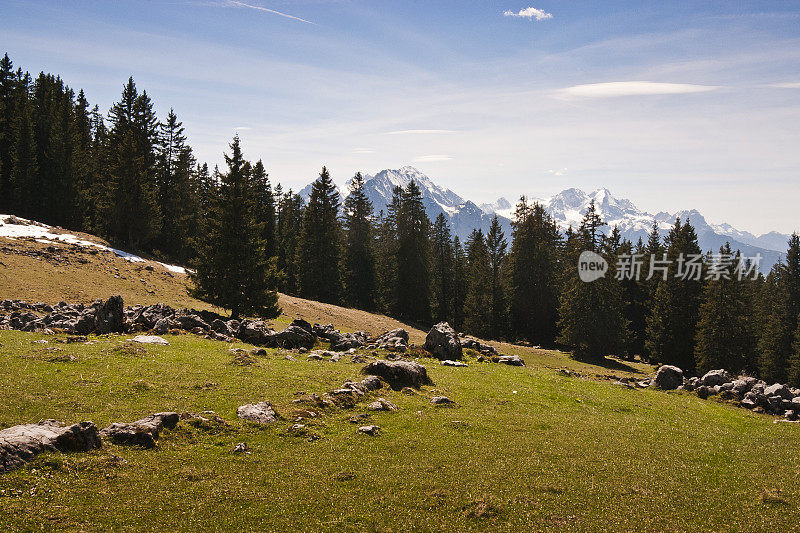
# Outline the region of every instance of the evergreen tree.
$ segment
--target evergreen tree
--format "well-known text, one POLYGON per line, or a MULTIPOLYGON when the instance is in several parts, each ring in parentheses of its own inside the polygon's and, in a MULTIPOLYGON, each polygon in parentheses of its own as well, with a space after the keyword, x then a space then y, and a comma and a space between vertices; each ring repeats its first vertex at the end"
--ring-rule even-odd
POLYGON ((300 273, 298 258, 299 244, 304 215, 303 199, 290 189, 286 194, 281 194, 279 184, 275 191, 279 195, 280 201, 278 206, 277 223, 277 266, 283 275, 279 286, 281 291, 293 295, 299 295, 300 273))
POLYGON ((758 345, 758 372, 761 378, 773 382, 786 382, 787 375, 788 355, 787 347, 791 342, 787 327, 788 319, 789 298, 786 280, 786 268, 784 264, 777 263, 766 277, 759 296, 758 345))
POLYGON ((422 194, 416 183, 412 180, 403 191, 401 204, 397 216, 397 284, 396 288, 398 317, 424 324, 431 322, 430 294, 429 245, 430 223, 422 202, 422 194))
MULTIPOLYGON (((610 354, 618 354, 623 350, 627 327, 623 312, 622 290, 617 280, 612 276, 607 275, 591 282, 585 282, 580 279, 578 272, 578 259, 582 251, 590 251, 600 254, 605 250, 603 235, 599 231, 604 224, 597 212, 593 200, 578 230, 567 243, 566 256, 566 264, 571 266, 572 272, 565 270, 564 289, 561 295, 559 312, 560 316, 559 324, 561 331, 558 341, 572 349, 577 356, 594 360, 599 360, 610 354)), ((605 259, 610 260, 606 252, 605 259)))
POLYGON ((796 387, 800 386, 800 317, 798 317, 798 326, 795 332, 792 347, 792 352, 789 359, 788 372, 788 381, 791 386, 796 387))
POLYGON ((263 226, 264 230, 263 237, 266 244, 266 251, 268 258, 277 255, 276 244, 276 215, 275 200, 269 178, 261 159, 253 166, 252 176, 256 199, 258 220, 263 226))
POLYGON ((323 167, 318 179, 313 183, 308 204, 305 210, 298 252, 300 275, 300 293, 305 298, 331 303, 338 303, 341 293, 340 264, 340 228, 338 218, 339 196, 326 167, 323 167))
POLYGON ((218 192, 210 199, 208 211, 203 221, 202 239, 198 239, 195 271, 190 273, 190 278, 194 285, 190 292, 193 296, 230 310, 233 318, 238 318, 244 314, 252 314, 271 319, 279 314, 275 260, 268 260, 266 256, 263 229, 257 220, 252 184, 247 174, 248 165, 241 151, 239 137, 235 136, 230 146, 232 153, 224 156, 229 169, 222 177, 218 192))
POLYGON ((15 85, 16 79, 12 62, 7 53, 0 60, 0 212, 8 213, 13 211, 12 196, 13 192, 12 185, 12 151, 14 144, 14 124, 17 111, 15 104, 15 85))
POLYGON ((398 236, 397 219, 403 200, 403 191, 401 187, 395 186, 392 192, 392 197, 387 206, 387 213, 379 213, 377 228, 377 241, 376 258, 378 286, 378 309, 387 314, 396 315, 398 311, 397 291, 398 283, 398 265, 397 261, 398 247, 398 236))
POLYGON ((110 128, 108 136, 109 166, 108 200, 106 217, 109 222, 108 234, 115 242, 136 249, 150 242, 156 235, 161 223, 156 186, 156 166, 157 120, 153 111, 153 105, 146 92, 138 93, 133 78, 129 79, 122 92, 121 100, 113 105, 109 113, 110 128))
POLYGON ((346 300, 348 304, 360 309, 371 310, 375 309, 376 274, 373 229, 372 225, 373 213, 373 207, 364 190, 364 178, 358 171, 351 182, 349 193, 344 203, 344 225, 346 232, 343 271, 346 300))
POLYGON ((40 189, 37 155, 33 118, 32 102, 30 97, 31 79, 28 73, 23 74, 18 69, 14 86, 13 104, 15 111, 11 131, 12 143, 10 157, 10 179, 12 191, 12 211, 26 218, 35 218, 39 204, 39 197, 37 193, 40 189))
POLYGON ((552 345, 556 339, 559 299, 558 301, 560 236, 556 223, 540 204, 534 203, 531 207, 523 195, 517 206, 513 228, 513 239, 510 257, 510 322, 513 336, 543 345, 552 345))
POLYGON ((661 272, 655 274, 663 277, 659 280, 652 306, 652 312, 647 321, 647 336, 646 347, 651 357, 656 361, 677 366, 685 371, 692 372, 695 368, 695 339, 703 281, 701 276, 688 275, 685 280, 678 269, 682 268, 687 269, 686 264, 681 262, 701 254, 694 228, 688 220, 683 225, 678 218, 666 239, 667 251, 666 280, 661 272))
POLYGON ((434 221, 431 237, 431 247, 432 265, 431 269, 432 279, 433 317, 434 321, 453 321, 453 311, 452 307, 454 298, 453 275, 454 257, 449 225, 444 215, 440 213, 434 221))
POLYGON ((491 297, 489 331, 490 338, 502 338, 507 330, 507 308, 505 294, 505 287, 502 275, 506 259, 507 242, 496 214, 492 220, 489 231, 486 236, 486 244, 491 272, 491 297))
POLYGON ((640 238, 634 249, 629 241, 623 240, 616 254, 618 269, 622 258, 630 264, 628 273, 619 280, 622 291, 622 296, 624 304, 623 314, 628 324, 629 332, 625 345, 625 352, 632 359, 636 354, 645 358, 645 346, 649 296, 647 282, 642 279, 642 273, 645 263, 645 248, 640 238))
POLYGON ((471 333, 484 338, 490 337, 492 333, 491 327, 492 313, 492 270, 489 253, 483 234, 480 229, 475 229, 471 234, 466 246, 468 269, 468 288, 466 300, 464 306, 464 328, 471 333))
MULTIPOLYGON (((754 337, 749 318, 752 307, 744 282, 738 280, 733 274, 731 265, 729 275, 707 281, 704 289, 697 328, 695 359, 699 373, 704 373, 713 369, 722 368, 737 372, 747 369, 747 360, 755 348, 754 337)), ((709 260, 717 263, 721 270, 724 265, 724 257, 733 257, 733 266, 740 260, 740 254, 733 255, 729 243, 720 248, 719 256, 710 256, 709 260)))
POLYGON ((466 255, 458 237, 453 238, 452 247, 453 252, 452 273, 452 277, 453 297, 451 306, 452 308, 452 326, 457 329, 463 328, 465 318, 464 313, 467 297, 469 283, 468 278, 468 265, 466 255))

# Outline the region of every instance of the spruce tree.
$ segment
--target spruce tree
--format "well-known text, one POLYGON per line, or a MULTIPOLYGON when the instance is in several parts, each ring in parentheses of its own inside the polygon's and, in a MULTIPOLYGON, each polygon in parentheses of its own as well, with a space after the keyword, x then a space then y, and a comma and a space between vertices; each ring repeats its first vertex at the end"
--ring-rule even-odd
POLYGON ((14 104, 15 113, 12 124, 11 133, 12 141, 10 158, 11 168, 10 177, 12 192, 11 211, 27 218, 36 218, 39 199, 37 192, 42 190, 39 180, 37 153, 34 128, 32 102, 30 96, 31 79, 29 74, 17 70, 14 92, 14 104))
POLYGON ((491 328, 492 312, 492 270, 490 257, 486 242, 481 229, 474 229, 467 242, 466 251, 468 267, 468 288, 466 300, 464 306, 464 329, 473 334, 488 339, 493 333, 491 328))
POLYGON ((422 194, 416 183, 412 180, 403 191, 401 204, 397 216, 397 284, 396 288, 398 316, 407 320, 427 325, 431 320, 430 293, 430 256, 429 246, 430 224, 422 202, 422 194))
POLYGON ((791 343, 791 338, 787 327, 788 321, 788 304, 789 298, 786 280, 786 268, 784 264, 777 263, 766 277, 759 294, 758 317, 758 372, 760 377, 771 382, 785 382, 787 378, 787 371, 789 353, 787 348, 791 343))
POLYGON ((275 199, 268 175, 261 160, 260 160, 253 166, 252 177, 256 200, 257 205, 256 209, 258 220, 263 226, 263 237, 266 244, 266 253, 269 258, 277 254, 276 247, 276 212, 275 199))
POLYGON ((236 319, 244 315, 256 315, 267 319, 279 315, 275 261, 266 258, 263 229, 257 220, 252 184, 247 174, 248 165, 243 156, 238 135, 230 145, 231 155, 224 154, 228 169, 222 176, 217 193, 210 198, 208 210, 203 220, 201 235, 196 244, 197 256, 194 262, 195 271, 189 273, 193 286, 190 292, 193 296, 218 306, 231 310, 231 316, 236 319))
POLYGON ((298 259, 298 250, 304 215, 304 207, 302 198, 291 190, 284 194, 280 194, 280 185, 275 190, 280 198, 277 217, 277 267, 283 275, 280 284, 280 290, 288 294, 299 295, 300 271, 298 259))
POLYGON ((15 84, 16 80, 13 68, 13 63, 7 53, 0 60, 0 212, 7 213, 12 212, 12 148, 14 144, 14 119, 17 113, 15 105, 15 84))
POLYGON ((619 280, 622 291, 622 296, 624 304, 623 314, 628 323, 629 332, 625 345, 625 351, 628 357, 632 358, 637 355, 645 359, 646 326, 647 322, 649 296, 647 283, 643 278, 647 262, 645 258, 645 248, 640 238, 635 249, 629 240, 623 240, 618 249, 616 256, 618 268, 621 264, 620 260, 624 258, 629 272, 619 280))
POLYGON ((792 346, 792 350, 789 360, 787 375, 788 373, 788 381, 791 386, 796 387, 800 387, 800 317, 798 317, 798 326, 795 332, 792 346))
POLYGON ((451 325, 455 328, 459 329, 463 328, 465 318, 464 313, 467 297, 469 283, 468 278, 468 265, 466 255, 463 247, 457 235, 453 240, 452 245, 453 256, 452 263, 452 279, 453 295, 451 307, 452 309, 452 321, 451 325))
POLYGON ((435 322, 448 321, 452 323, 454 314, 452 309, 454 293, 453 281, 453 267, 454 257, 449 225, 444 214, 440 213, 434 221, 431 237, 431 247, 432 265, 431 269, 432 281, 433 317, 435 322))
POLYGON ((388 204, 386 213, 381 212, 378 217, 376 247, 376 258, 378 289, 377 288, 378 309, 384 313, 391 315, 396 315, 398 311, 397 291, 398 281, 398 265, 397 260, 398 246, 397 217, 402 205, 403 197, 402 187, 394 186, 392 193, 392 198, 388 204))
MULTIPOLYGON (((752 306, 747 293, 745 283, 737 279, 733 274, 731 265, 729 276, 722 276, 718 279, 709 280, 704 287, 697 329, 695 356, 698 373, 704 373, 713 369, 723 368, 733 372, 740 372, 747 369, 747 360, 755 348, 754 337, 749 318, 752 306)), ((720 249, 719 256, 709 256, 710 261, 721 264, 724 257, 733 257, 734 266, 739 260, 740 254, 732 255, 730 246, 728 242, 720 249)))
POLYGON ((490 338, 502 338, 507 330, 507 307, 505 293, 505 284, 503 278, 503 272, 506 260, 507 241, 500 225, 497 215, 494 215, 489 230, 486 236, 486 244, 491 272, 491 296, 489 332, 490 338))
POLYGON ((578 260, 582 251, 591 251, 602 255, 607 262, 611 258, 605 253, 604 238, 599 229, 605 225, 598 214, 592 201, 578 230, 567 243, 565 257, 564 289, 561 295, 559 312, 560 316, 559 325, 561 333, 557 341, 572 349, 576 356, 596 361, 604 358, 608 355, 619 354, 624 348, 627 326, 623 313, 622 290, 617 280, 609 274, 594 281, 584 282, 579 277, 578 260))
POLYGON ((556 223, 543 207, 537 203, 530 205, 524 195, 518 203, 513 224, 513 238, 510 259, 510 318, 511 332, 514 337, 527 340, 541 345, 552 345, 556 340, 559 299, 558 295, 559 259, 561 239, 556 223))
POLYGON ((373 227, 373 207, 364 190, 364 178, 358 171, 351 182, 349 193, 344 203, 345 248, 343 269, 344 285, 346 297, 345 302, 354 307, 366 310, 371 310, 375 309, 376 285, 376 275, 373 227))
POLYGON ((662 273, 653 274, 660 277, 652 305, 652 311, 647 320, 647 337, 646 346, 651 358, 656 361, 677 366, 685 371, 691 372, 695 371, 695 339, 703 281, 689 276, 685 279, 679 277, 680 255, 686 260, 701 253, 694 228, 688 220, 683 224, 678 218, 666 238, 668 266, 665 280, 662 273))
POLYGON ((300 294, 305 298, 330 303, 338 303, 341 295, 340 260, 340 236, 341 230, 338 219, 339 203, 339 195, 326 167, 323 167, 318 179, 313 183, 308 204, 305 210, 298 251, 300 294))

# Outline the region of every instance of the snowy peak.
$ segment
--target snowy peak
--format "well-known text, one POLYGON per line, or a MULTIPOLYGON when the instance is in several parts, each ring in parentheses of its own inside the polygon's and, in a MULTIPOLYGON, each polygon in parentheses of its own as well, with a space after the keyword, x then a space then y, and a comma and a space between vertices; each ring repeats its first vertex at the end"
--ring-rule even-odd
MULTIPOLYGON (((418 185, 424 198, 428 198, 441 206, 444 210, 455 207, 465 201, 453 191, 437 186, 430 178, 414 167, 410 166, 405 166, 395 170, 389 169, 382 170, 373 176, 366 176, 366 188, 384 199, 380 204, 384 206, 389 203, 394 187, 397 186, 405 188, 412 180, 418 185)), ((373 202, 378 207, 377 199, 368 192, 373 202)))

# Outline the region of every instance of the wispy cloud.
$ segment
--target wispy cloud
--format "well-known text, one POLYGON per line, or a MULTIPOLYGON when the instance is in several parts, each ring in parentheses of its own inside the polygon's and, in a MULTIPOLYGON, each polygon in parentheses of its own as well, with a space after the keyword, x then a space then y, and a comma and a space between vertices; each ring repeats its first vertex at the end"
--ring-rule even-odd
POLYGON ((567 171, 567 168, 560 168, 562 169, 554 170, 547 170, 546 172, 549 174, 556 176, 564 176, 567 171))
POLYGON ((777 88, 796 89, 800 89, 800 82, 788 82, 784 83, 777 83, 769 85, 770 87, 777 88))
POLYGON ((357 154, 371 154, 375 153, 375 150, 366 148, 356 148, 352 150, 352 153, 357 154))
POLYGON ((267 8, 260 6, 249 4, 235 0, 228 0, 227 5, 239 7, 247 8, 273 14, 290 19, 314 25, 317 24, 308 20, 285 13, 275 10, 267 8))
POLYGON ((454 133, 456 130, 438 129, 410 129, 408 130, 400 130, 392 131, 385 133, 388 135, 396 135, 419 134, 433 134, 454 133))
POLYGON ((527 7, 517 12, 507 10, 503 13, 505 17, 524 18, 540 21, 554 18, 553 15, 543 10, 532 7, 527 7))
POLYGON ((418 157, 413 160, 415 162, 437 162, 448 161, 453 160, 453 157, 448 155, 427 155, 418 157))
POLYGON ((642 81, 623 81, 619 82, 611 82, 577 85, 556 90, 554 96, 565 99, 582 98, 606 98, 628 96, 640 96, 697 93, 717 90, 719 86, 673 83, 666 83, 642 81))
POLYGON ((248 131, 252 129, 251 127, 243 126, 238 126, 234 127, 234 130, 239 131, 248 131))

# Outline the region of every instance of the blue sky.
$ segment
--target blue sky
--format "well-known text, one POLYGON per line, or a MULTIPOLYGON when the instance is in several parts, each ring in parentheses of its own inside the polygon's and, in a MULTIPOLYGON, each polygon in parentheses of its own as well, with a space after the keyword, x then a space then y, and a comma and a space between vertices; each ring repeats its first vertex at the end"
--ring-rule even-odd
POLYGON ((315 178, 324 163, 342 184, 357 170, 370 173, 411 163, 445 186, 479 203, 500 197, 547 196, 569 187, 607 188, 650 212, 697 208, 713 223, 727 222, 753 232, 800 230, 797 202, 800 197, 800 2, 517 1, 195 0, 108 2, 0 0, 0 46, 23 69, 58 73, 105 110, 117 99, 129 74, 151 95, 162 117, 171 106, 182 120, 199 159, 217 164, 235 132, 241 136, 247 158, 264 160, 273 180, 298 189, 315 178))

